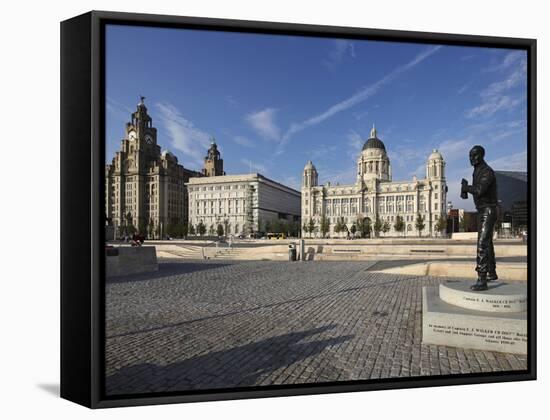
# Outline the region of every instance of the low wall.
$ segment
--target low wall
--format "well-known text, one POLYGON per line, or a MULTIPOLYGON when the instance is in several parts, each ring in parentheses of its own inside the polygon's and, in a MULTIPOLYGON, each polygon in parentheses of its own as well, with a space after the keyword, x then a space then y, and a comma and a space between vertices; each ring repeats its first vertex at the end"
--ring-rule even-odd
MULTIPOLYGON (((450 257, 475 257, 477 249, 476 244, 454 244, 456 245, 442 243, 438 244, 381 244, 376 244, 366 245, 349 242, 344 245, 310 245, 306 243, 306 248, 310 248, 314 249, 316 254, 323 254, 327 256, 333 256, 337 255, 346 256, 354 255, 364 257, 395 256, 412 256, 420 258, 441 256, 450 257)), ((501 244, 495 243, 495 254, 499 257, 527 256, 527 246, 519 244, 501 244)))
POLYGON ((136 274, 141 273, 158 271, 158 265, 155 247, 151 246, 144 246, 140 247, 123 247, 111 248, 106 251, 106 276, 109 277, 136 274))
MULTIPOLYGON (((430 261, 430 262, 411 264, 405 264, 401 266, 380 270, 380 272, 391 274, 400 274, 420 276, 453 277, 459 277, 473 280, 477 278, 477 273, 475 270, 475 262, 470 263, 466 262, 442 261, 430 261)), ((502 263, 497 265, 497 272, 500 280, 505 281, 527 281, 527 263, 502 263)))

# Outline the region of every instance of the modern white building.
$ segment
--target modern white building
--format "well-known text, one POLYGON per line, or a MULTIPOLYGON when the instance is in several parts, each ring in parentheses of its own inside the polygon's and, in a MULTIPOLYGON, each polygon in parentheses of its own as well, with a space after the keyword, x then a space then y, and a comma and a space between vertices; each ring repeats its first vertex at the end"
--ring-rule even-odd
MULTIPOLYGON (((340 236, 333 230, 338 220, 343 220, 349 230, 354 223, 368 219, 373 226, 377 218, 383 223, 387 222, 390 228, 388 232, 379 234, 383 236, 437 236, 436 226, 438 218, 446 214, 446 199, 447 189, 445 177, 445 162, 440 152, 435 150, 427 157, 425 179, 414 178, 410 181, 393 181, 390 160, 384 144, 377 136, 376 128, 372 128, 369 139, 365 142, 357 161, 357 174, 356 183, 349 185, 331 185, 329 181, 324 185, 318 185, 318 173, 312 162, 308 161, 303 171, 302 192, 302 224, 306 224, 312 219, 317 230, 311 236, 321 236, 320 222, 323 217, 330 222, 329 236, 340 236), (416 231, 415 222, 418 214, 424 217, 425 228, 420 232, 416 231), (405 224, 403 232, 397 232, 394 227, 397 216, 401 216, 405 224)), ((310 236, 310 233, 302 232, 303 237, 310 236)))
POLYGON ((207 234, 214 232, 219 224, 223 225, 225 234, 240 235, 248 235, 262 230, 266 222, 280 220, 299 222, 300 216, 300 192, 265 177, 257 173, 250 174, 213 176, 199 178, 190 178, 187 186, 189 197, 189 223, 195 227, 201 222, 206 226, 207 234))

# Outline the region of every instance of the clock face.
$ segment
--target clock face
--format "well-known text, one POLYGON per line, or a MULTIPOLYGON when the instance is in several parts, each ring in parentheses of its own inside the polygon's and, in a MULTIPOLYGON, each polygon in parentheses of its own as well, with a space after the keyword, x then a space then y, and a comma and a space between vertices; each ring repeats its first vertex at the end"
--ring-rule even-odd
POLYGON ((130 131, 128 136, 130 140, 135 140, 137 136, 135 131, 130 131))
POLYGON ((153 138, 150 134, 146 134, 148 135, 145 135, 145 142, 148 144, 153 144, 153 138))

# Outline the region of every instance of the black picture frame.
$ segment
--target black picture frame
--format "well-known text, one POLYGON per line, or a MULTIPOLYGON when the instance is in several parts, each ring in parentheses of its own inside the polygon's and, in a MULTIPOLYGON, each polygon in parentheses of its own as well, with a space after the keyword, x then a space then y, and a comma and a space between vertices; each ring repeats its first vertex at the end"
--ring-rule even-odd
POLYGON ((388 30, 174 16, 92 11, 61 23, 61 397, 91 408, 99 408, 187 402, 360 391, 530 380, 536 379, 536 56, 536 40, 511 38, 388 30), (104 61, 105 45, 104 28, 108 24, 202 29, 206 30, 359 39, 518 49, 527 51, 528 202, 529 222, 528 255, 528 370, 522 371, 407 378, 400 378, 318 384, 261 387, 237 389, 107 397, 103 389, 104 349, 104 234, 103 226, 105 141, 105 76, 104 61))

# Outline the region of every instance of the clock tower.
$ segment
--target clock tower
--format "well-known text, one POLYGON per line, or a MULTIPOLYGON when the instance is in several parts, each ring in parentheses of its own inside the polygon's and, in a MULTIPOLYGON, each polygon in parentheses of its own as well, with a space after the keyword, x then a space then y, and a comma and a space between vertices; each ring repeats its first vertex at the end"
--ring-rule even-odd
POLYGON ((111 164, 106 166, 106 214, 116 228, 119 235, 130 234, 136 230, 155 238, 181 231, 181 227, 187 223, 187 192, 185 184, 190 177, 202 176, 202 173, 187 169, 180 165, 176 156, 168 151, 162 151, 157 141, 157 130, 153 125, 144 102, 145 97, 141 95, 136 111, 132 113, 130 121, 126 124, 120 150, 116 152, 111 164))

